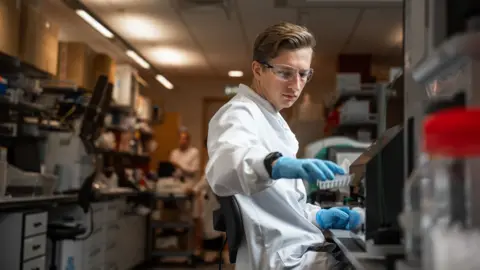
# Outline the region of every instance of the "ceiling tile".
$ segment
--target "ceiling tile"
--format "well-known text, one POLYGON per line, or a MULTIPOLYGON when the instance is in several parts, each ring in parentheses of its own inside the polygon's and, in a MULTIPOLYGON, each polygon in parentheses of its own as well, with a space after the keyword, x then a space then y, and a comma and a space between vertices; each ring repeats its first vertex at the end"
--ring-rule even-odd
POLYGON ((318 52, 335 54, 340 52, 345 44, 355 25, 360 14, 360 9, 340 8, 313 8, 308 10, 307 21, 307 26, 315 35, 317 39, 317 50, 318 52))
POLYGON ((296 23, 297 14, 296 10, 292 9, 274 8, 273 0, 266 0, 262 1, 254 0, 237 0, 236 2, 238 6, 239 12, 243 22, 248 40, 248 44, 253 44, 258 34, 269 26, 284 21, 296 23))
POLYGON ((347 52, 386 54, 396 51, 401 52, 402 41, 403 11, 401 8, 379 8, 375 9, 369 9, 365 10, 361 20, 345 51, 347 52))
POLYGON ((217 8, 206 11, 202 11, 188 10, 181 12, 181 16, 188 27, 193 37, 199 45, 212 69, 218 71, 219 75, 224 74, 225 68, 232 68, 239 69, 248 64, 248 46, 247 42, 244 38, 243 30, 235 9, 228 13, 222 9, 217 8))
MULTIPOLYGON (((327 56, 332 57, 341 51, 346 52, 378 53, 385 54, 399 51, 399 49, 389 41, 394 39, 396 29, 402 30, 402 8, 364 9, 362 20, 358 21, 361 11, 357 8, 333 8, 317 7, 305 9, 295 8, 274 8, 274 0, 233 0, 234 7, 229 20, 221 9, 212 9, 201 11, 197 9, 180 11, 172 6, 177 0, 83 0, 85 4, 110 27, 130 43, 153 64, 166 74, 178 74, 223 75, 233 69, 241 69, 248 75, 250 68, 251 52, 254 40, 260 32, 270 25, 283 21, 297 23, 302 22, 313 32, 317 39, 316 71, 320 70, 324 62, 317 60, 327 56), (190 60, 188 64, 174 64, 186 56, 190 60)), ((69 26, 67 22, 62 30, 71 33, 70 36, 78 36, 74 25, 81 23, 86 27, 82 32, 93 45, 106 51, 111 50, 121 55, 123 51, 114 45, 108 45, 108 40, 104 39, 78 18, 76 24, 69 26)), ((62 20, 68 20, 68 16, 74 16, 72 12, 62 20)), ((48 1, 61 2, 56 0, 44 0, 48 1)))

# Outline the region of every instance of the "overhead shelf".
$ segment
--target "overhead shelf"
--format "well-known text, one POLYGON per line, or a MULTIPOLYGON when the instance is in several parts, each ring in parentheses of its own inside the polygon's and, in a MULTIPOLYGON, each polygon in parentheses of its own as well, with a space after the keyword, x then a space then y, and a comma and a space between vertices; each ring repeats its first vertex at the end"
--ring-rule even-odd
POLYGON ((4 53, 0 52, 0 74, 5 75, 20 73, 26 76, 31 78, 42 79, 48 79, 53 77, 53 75, 38 68, 17 58, 18 57, 13 57, 4 53))
POLYGON ((16 103, 11 102, 9 99, 4 96, 0 96, 0 106, 8 106, 9 109, 17 110, 18 111, 36 113, 42 114, 47 114, 49 113, 47 109, 43 106, 34 103, 23 101, 16 103))
POLYGON ((342 123, 337 126, 335 130, 335 134, 349 134, 357 132, 359 130, 367 130, 371 131, 375 139, 377 135, 378 125, 378 123, 374 120, 370 120, 366 121, 350 121, 342 123))
POLYGON ((76 94, 84 94, 90 92, 91 92, 84 88, 69 87, 65 86, 66 87, 46 86, 48 87, 42 87, 42 93, 56 95, 76 94))

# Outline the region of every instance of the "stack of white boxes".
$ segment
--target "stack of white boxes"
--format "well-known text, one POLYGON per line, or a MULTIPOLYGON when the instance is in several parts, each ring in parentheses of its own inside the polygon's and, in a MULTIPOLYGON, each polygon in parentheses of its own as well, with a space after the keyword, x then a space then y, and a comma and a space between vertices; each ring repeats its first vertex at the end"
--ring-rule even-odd
MULTIPOLYGON (((141 216, 131 215, 125 215, 126 211, 126 204, 125 200, 116 200, 111 202, 96 203, 92 205, 93 211, 94 228, 92 234, 86 240, 80 241, 63 241, 58 244, 58 269, 106 270, 114 270, 130 269, 136 265, 142 263, 145 257, 145 240, 146 218, 141 216)), ((53 215, 69 216, 82 221, 86 225, 90 226, 90 213, 85 215, 82 210, 77 207, 62 213, 61 209, 57 209, 53 215)))
POLYGON ((336 88, 338 93, 342 95, 342 92, 354 91, 358 91, 361 90, 361 75, 358 73, 337 73, 336 76, 336 88))
MULTIPOLYGON (((359 122, 371 120, 369 112, 370 102, 367 100, 359 100, 352 98, 344 104, 340 113, 340 123, 351 122, 359 122)), ((337 73, 336 78, 338 95, 346 94, 351 93, 357 93, 362 90, 361 77, 360 73, 337 73)))

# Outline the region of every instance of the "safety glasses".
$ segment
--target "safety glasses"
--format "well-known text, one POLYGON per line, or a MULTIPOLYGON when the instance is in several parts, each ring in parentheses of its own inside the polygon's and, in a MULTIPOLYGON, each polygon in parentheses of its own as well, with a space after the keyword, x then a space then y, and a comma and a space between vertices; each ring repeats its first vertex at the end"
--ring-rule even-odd
POLYGON ((305 82, 306 82, 310 81, 313 75, 313 70, 312 68, 304 70, 298 69, 287 65, 279 64, 270 64, 266 62, 260 62, 260 64, 264 65, 264 66, 272 71, 272 73, 282 80, 287 81, 293 80, 297 75, 298 74, 301 80, 305 82))

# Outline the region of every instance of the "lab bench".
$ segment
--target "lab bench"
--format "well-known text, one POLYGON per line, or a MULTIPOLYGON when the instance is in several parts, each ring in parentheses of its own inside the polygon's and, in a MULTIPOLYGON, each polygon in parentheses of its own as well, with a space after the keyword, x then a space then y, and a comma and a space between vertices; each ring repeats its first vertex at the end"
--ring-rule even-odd
POLYGON ((105 194, 98 200, 91 204, 91 211, 85 214, 77 204, 77 195, 69 195, 43 196, 24 198, 6 198, 0 202, 0 264, 2 269, 15 270, 42 270, 49 269, 52 243, 47 237, 50 223, 57 221, 74 221, 85 226, 87 232, 77 238, 79 240, 64 240, 56 242, 56 250, 55 254, 57 269, 110 270, 130 269, 143 263, 145 259, 146 217, 135 214, 127 205, 127 197, 134 194, 105 194))
POLYGON ((378 257, 370 255, 366 252, 361 250, 360 248, 356 248, 354 242, 355 241, 351 236, 350 231, 340 230, 330 230, 327 237, 331 238, 340 249, 352 267, 356 270, 387 270, 386 259, 383 257, 378 257))
POLYGON ((43 196, 21 197, 8 197, 0 199, 0 212, 6 212, 37 208, 47 209, 55 206, 61 204, 71 204, 77 202, 78 195, 52 195, 48 196, 43 196))

